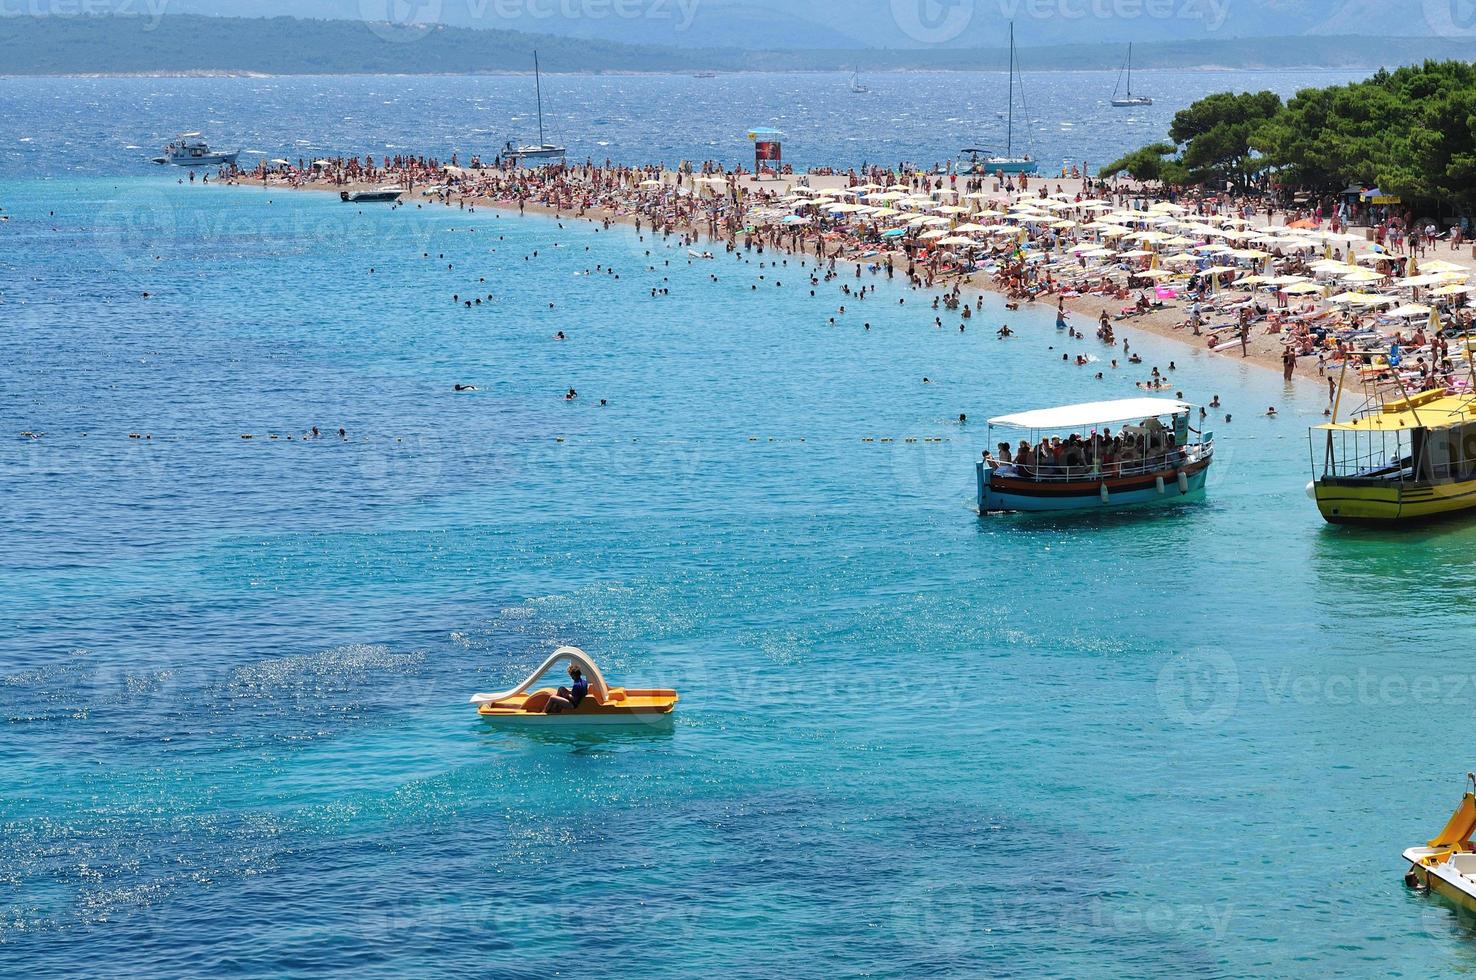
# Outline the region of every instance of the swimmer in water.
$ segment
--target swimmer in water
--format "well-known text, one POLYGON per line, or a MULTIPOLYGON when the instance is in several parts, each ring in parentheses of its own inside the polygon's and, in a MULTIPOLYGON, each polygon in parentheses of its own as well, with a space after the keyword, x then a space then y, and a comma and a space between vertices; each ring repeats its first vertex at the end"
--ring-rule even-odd
POLYGON ((469 392, 478 390, 476 386, 457 383, 454 387, 455 392, 469 392))

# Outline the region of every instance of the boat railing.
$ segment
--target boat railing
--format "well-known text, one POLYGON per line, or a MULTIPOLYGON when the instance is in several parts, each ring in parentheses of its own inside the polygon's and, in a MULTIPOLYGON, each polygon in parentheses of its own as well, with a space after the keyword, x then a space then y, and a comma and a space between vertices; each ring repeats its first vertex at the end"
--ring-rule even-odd
POLYGON ((1054 482, 1081 482, 1091 480, 1124 478, 1172 471, 1212 458, 1214 450, 1213 438, 1129 463, 1116 462, 1104 465, 1097 463, 1081 466, 1065 466, 1054 464, 1015 464, 995 465, 991 468, 1002 476, 1043 483, 1054 482))

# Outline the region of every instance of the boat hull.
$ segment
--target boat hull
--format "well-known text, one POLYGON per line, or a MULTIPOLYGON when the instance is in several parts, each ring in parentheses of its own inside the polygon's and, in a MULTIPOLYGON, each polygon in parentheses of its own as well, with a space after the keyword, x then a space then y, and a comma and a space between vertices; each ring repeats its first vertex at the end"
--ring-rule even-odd
POLYGON ((341 192, 341 200, 350 203, 394 203, 399 201, 405 191, 362 191, 360 192, 341 192))
POLYGON ((1154 104, 1152 98, 1136 98, 1134 99, 1114 99, 1111 104, 1115 107, 1125 108, 1136 107, 1148 107, 1154 104))
POLYGON ((1037 173, 1039 168, 1039 162, 1032 160, 1000 160, 996 161, 981 161, 970 170, 972 174, 986 176, 997 174, 1023 174, 1028 175, 1037 173))
POLYGON ((978 506, 981 513, 998 512, 1048 513, 1055 512, 1108 511, 1170 505, 1202 499, 1206 488, 1208 471, 1212 460, 1204 460, 1184 467, 1184 486, 1180 486, 1178 469, 1114 479, 1055 483, 1000 478, 981 462, 976 464, 979 492, 978 506), (1104 482, 1107 488, 1105 499, 1102 490, 1104 482))
POLYGON ((654 725, 669 721, 679 699, 675 690, 638 690, 612 689, 610 700, 600 703, 591 695, 577 708, 555 714, 544 712, 551 690, 543 690, 479 706, 479 716, 490 721, 538 726, 629 725, 654 725))
POLYGON ((170 165, 185 167, 234 165, 238 159, 240 151, 230 153, 213 153, 200 156, 179 156, 173 155, 159 158, 164 162, 170 165))
POLYGON ((1403 852, 1404 859, 1410 862, 1410 871, 1418 885, 1443 899, 1465 914, 1476 916, 1476 896, 1469 879, 1442 863, 1431 866, 1423 862, 1435 852, 1428 847, 1412 847, 1403 852))
POLYGON ((1313 483, 1313 494, 1320 512, 1326 521, 1333 524, 1397 526, 1447 518, 1468 511, 1476 511, 1476 480, 1435 484, 1427 483, 1402 483, 1373 480, 1326 479, 1313 483))

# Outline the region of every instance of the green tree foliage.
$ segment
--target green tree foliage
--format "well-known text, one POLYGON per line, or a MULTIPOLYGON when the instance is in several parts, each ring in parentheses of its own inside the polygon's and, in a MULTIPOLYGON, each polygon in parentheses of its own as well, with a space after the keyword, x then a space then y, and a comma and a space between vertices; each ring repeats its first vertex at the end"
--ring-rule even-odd
POLYGON ((1115 176, 1121 173, 1126 173, 1136 180, 1144 182, 1159 182, 1169 184, 1181 184, 1187 182, 1185 171, 1181 164, 1172 158, 1177 152, 1177 147, 1168 143, 1155 143, 1137 150, 1114 162, 1103 170, 1103 176, 1115 176))
POLYGON ((1268 91, 1257 93, 1221 93, 1202 99, 1176 114, 1170 129, 1170 139, 1185 146, 1182 162, 1192 180, 1199 182, 1230 181, 1245 185, 1261 166, 1252 147, 1252 138, 1284 108, 1278 95, 1268 91))
POLYGON ((1326 192, 1340 190, 1349 182, 1375 186, 1419 205, 1446 204, 1468 213, 1476 206, 1476 66, 1466 62, 1449 61, 1380 72, 1361 83, 1301 91, 1254 140, 1282 181, 1326 192))
POLYGON ((1417 208, 1441 208, 1476 214, 1476 64, 1450 60, 1380 72, 1361 82, 1301 91, 1284 106, 1272 92, 1211 95, 1176 114, 1169 133, 1180 151, 1172 158, 1161 143, 1146 147, 1116 162, 1108 173, 1127 172, 1143 179, 1171 180, 1177 174, 1188 182, 1216 185, 1227 180, 1245 185, 1264 172, 1279 182, 1323 193, 1337 193, 1350 183, 1377 187, 1417 208))

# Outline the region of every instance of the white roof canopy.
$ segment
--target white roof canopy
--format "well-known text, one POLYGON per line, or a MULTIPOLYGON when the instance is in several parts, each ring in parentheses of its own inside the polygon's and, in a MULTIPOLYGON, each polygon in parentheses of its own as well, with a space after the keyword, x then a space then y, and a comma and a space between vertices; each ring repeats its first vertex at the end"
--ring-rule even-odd
POLYGON ((1089 403, 1027 412, 990 419, 988 424, 1038 430, 1074 429, 1090 426, 1140 421, 1147 418, 1186 413, 1192 408, 1189 404, 1172 399, 1150 398, 1131 399, 1089 403))

